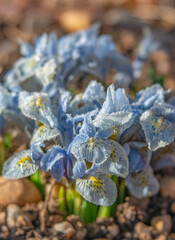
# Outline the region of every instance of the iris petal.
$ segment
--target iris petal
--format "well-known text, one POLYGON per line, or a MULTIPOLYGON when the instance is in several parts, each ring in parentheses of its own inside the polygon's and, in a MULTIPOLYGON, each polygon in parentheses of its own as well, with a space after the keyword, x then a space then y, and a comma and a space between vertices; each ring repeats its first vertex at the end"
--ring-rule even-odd
POLYGON ((94 204, 104 206, 111 206, 115 201, 117 197, 117 190, 115 185, 111 178, 107 175, 102 173, 96 173, 95 175, 86 179, 77 179, 76 182, 76 186, 79 193, 88 201, 93 203, 94 204))
POLYGON ((2 173, 3 177, 13 179, 18 179, 30 176, 31 175, 37 171, 39 167, 39 165, 36 165, 32 160, 30 156, 30 150, 25 150, 18 154, 13 156, 10 158, 4 163, 2 173))

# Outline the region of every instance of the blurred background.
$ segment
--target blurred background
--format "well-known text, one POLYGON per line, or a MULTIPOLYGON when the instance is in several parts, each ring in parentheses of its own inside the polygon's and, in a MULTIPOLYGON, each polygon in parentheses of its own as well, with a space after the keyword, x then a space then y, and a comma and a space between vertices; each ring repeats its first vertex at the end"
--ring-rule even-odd
MULTIPOLYGON (((2 81, 3 77, 6 72, 20 56, 19 49, 19 38, 31 43, 34 37, 44 32, 48 33, 53 31, 59 36, 69 32, 73 32, 78 30, 87 28, 93 23, 97 21, 101 23, 101 33, 110 34, 120 50, 132 59, 137 48, 136 47, 143 37, 143 32, 146 26, 149 26, 153 33, 156 40, 160 41, 165 51, 163 52, 155 52, 151 55, 150 60, 154 64, 157 74, 165 78, 165 83, 164 87, 175 89, 175 68, 173 67, 175 62, 175 0, 88 0, 14 0, 0 0, 0 81, 2 81)), ((139 88, 149 85, 149 79, 145 73, 141 78, 146 80, 141 83, 139 88)))

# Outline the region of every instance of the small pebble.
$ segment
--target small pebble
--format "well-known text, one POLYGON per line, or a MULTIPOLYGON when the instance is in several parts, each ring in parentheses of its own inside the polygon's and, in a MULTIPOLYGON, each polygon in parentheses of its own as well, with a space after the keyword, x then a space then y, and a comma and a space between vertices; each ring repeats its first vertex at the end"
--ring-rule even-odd
POLYGON ((0 225, 0 232, 4 233, 7 232, 8 232, 8 227, 6 225, 2 225, 1 227, 0 225))
POLYGON ((9 206, 8 204, 7 211, 7 226, 10 228, 12 228, 16 226, 16 217, 18 212, 19 214, 20 209, 18 205, 14 204, 10 204, 9 206))
POLYGON ((167 214, 165 215, 153 217, 151 221, 151 225, 159 232, 168 232, 168 234, 171 230, 172 226, 172 220, 170 215, 167 214))
POLYGON ((64 222, 55 224, 54 226, 53 224, 53 229, 57 232, 62 232, 69 240, 75 233, 75 231, 73 227, 69 222, 65 221, 64 222))
POLYGON ((87 234, 87 229, 85 228, 82 229, 77 231, 75 236, 77 240, 84 240, 87 234))
POLYGON ((107 229, 109 233, 109 235, 111 235, 113 237, 117 237, 120 231, 119 226, 116 224, 111 224, 113 225, 109 225, 107 228, 107 229))

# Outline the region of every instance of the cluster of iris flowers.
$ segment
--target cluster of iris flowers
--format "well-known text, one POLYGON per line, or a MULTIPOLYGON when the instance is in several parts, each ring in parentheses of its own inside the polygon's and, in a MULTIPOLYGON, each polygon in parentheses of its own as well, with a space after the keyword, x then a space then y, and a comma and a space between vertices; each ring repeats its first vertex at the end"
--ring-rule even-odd
POLYGON ((98 25, 95 24, 88 30, 64 36, 59 39, 53 34, 44 34, 36 40, 34 46, 21 42, 21 53, 23 57, 18 60, 4 78, 4 82, 0 87, 0 113, 1 133, 7 120, 16 124, 26 132, 30 139, 30 148, 8 159, 4 164, 2 174, 5 178, 17 179, 30 176, 40 169, 46 172, 50 172, 51 176, 59 182, 65 177, 68 182, 75 183, 77 191, 88 201, 96 205, 105 206, 110 206, 117 200, 117 188, 111 176, 115 176, 125 179, 127 188, 132 195, 139 198, 155 195, 159 190, 159 183, 153 172, 167 166, 175 166, 173 145, 175 134, 175 107, 173 99, 167 102, 169 91, 165 91, 158 83, 138 92, 135 98, 128 95, 123 88, 116 87, 118 82, 105 89, 105 78, 111 69, 117 69, 116 79, 120 78, 120 84, 128 85, 128 81, 132 82, 142 69, 143 63, 157 44, 150 45, 153 40, 150 34, 143 42, 137 59, 131 64, 129 60, 119 52, 109 36, 104 35, 98 36, 98 25), (71 93, 69 85, 79 83, 88 78, 97 80, 91 80, 83 92, 76 94, 71 93))

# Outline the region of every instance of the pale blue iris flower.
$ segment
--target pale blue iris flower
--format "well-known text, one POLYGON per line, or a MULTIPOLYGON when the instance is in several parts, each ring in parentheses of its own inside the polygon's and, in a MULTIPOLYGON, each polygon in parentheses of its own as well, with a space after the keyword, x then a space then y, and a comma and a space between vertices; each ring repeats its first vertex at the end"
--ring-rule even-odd
POLYGON ((171 167, 174 161, 172 148, 166 151, 159 159, 158 163, 154 163, 154 155, 150 152, 172 144, 175 138, 175 106, 165 103, 165 97, 169 91, 164 91, 160 85, 156 84, 137 93, 135 100, 128 96, 122 88, 115 89, 113 84, 108 87, 106 92, 105 88, 99 81, 104 79, 111 69, 117 70, 119 74, 126 74, 130 79, 137 76, 141 68, 140 61, 147 59, 148 55, 148 43, 152 42, 151 38, 146 41, 141 51, 138 59, 133 66, 127 58, 117 51, 115 45, 110 37, 106 35, 98 36, 99 25, 94 25, 86 30, 64 36, 59 39, 53 34, 49 35, 44 34, 36 40, 33 46, 25 43, 21 43, 21 53, 23 57, 15 63, 13 69, 5 76, 4 85, 0 85, 0 134, 3 130, 3 120, 1 116, 16 123, 30 131, 30 149, 13 156, 5 162, 2 173, 5 177, 15 179, 27 177, 36 172, 38 168, 51 174, 59 183, 65 176, 68 181, 74 181, 78 192, 88 201, 98 205, 109 206, 113 204, 117 197, 117 191, 115 183, 111 179, 112 174, 126 179, 126 185, 133 196, 140 198, 155 195, 159 190, 159 184, 153 173, 152 165, 156 170, 166 165, 162 159, 166 159, 171 167), (69 83, 79 83, 81 78, 83 82, 81 86, 85 85, 87 79, 95 79, 88 84, 84 92, 75 95, 70 93, 69 83))
POLYGON ((149 110, 143 113, 140 118, 141 125, 145 135, 146 140, 148 144, 150 150, 154 151, 162 147, 164 147, 168 145, 174 141, 175 137, 175 108, 173 105, 167 104, 156 104, 149 110))
POLYGON ((115 85, 111 85, 107 90, 107 96, 105 102, 103 103, 102 108, 97 116, 94 121, 93 120, 95 126, 104 129, 116 128, 117 130, 117 137, 118 137, 128 128, 132 125, 133 121, 133 115, 131 107, 128 99, 125 93, 124 89, 120 89, 120 88, 115 91, 114 86, 115 85))

